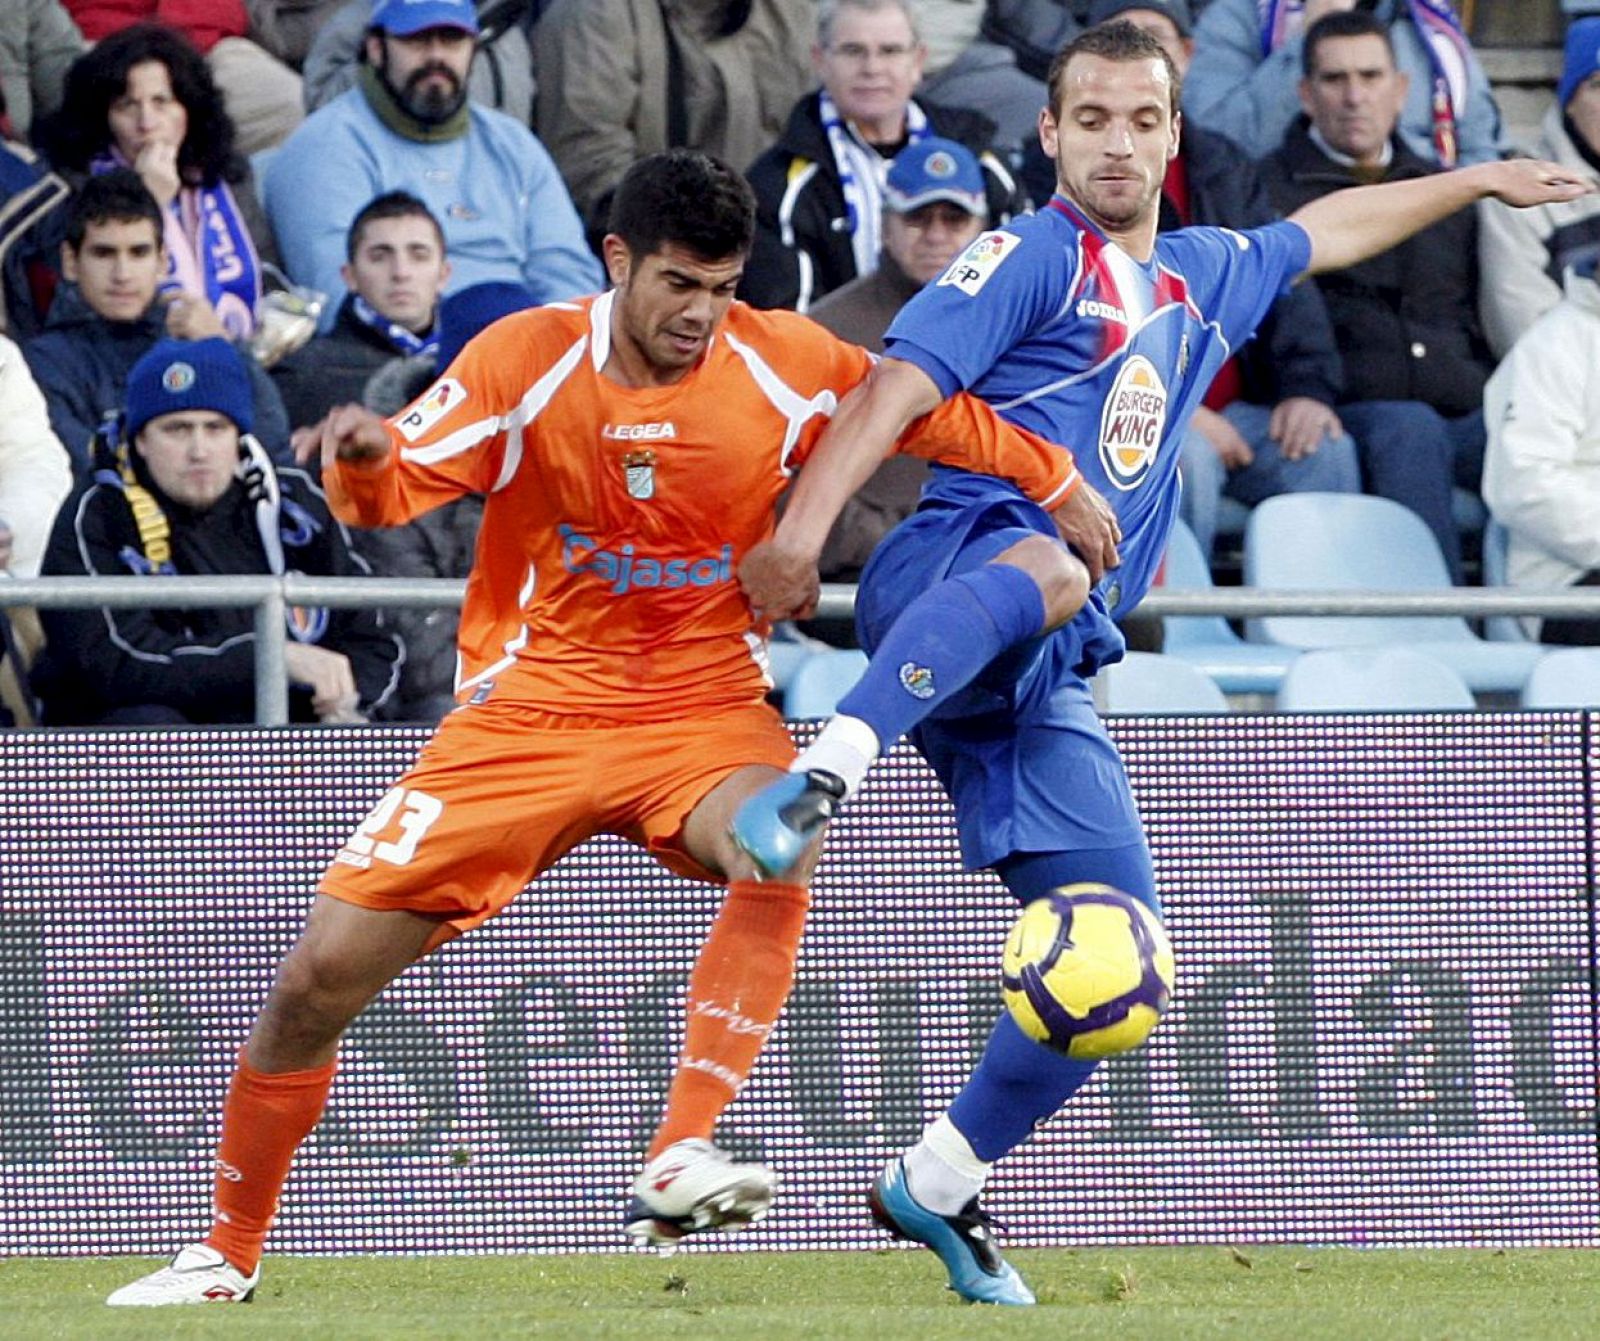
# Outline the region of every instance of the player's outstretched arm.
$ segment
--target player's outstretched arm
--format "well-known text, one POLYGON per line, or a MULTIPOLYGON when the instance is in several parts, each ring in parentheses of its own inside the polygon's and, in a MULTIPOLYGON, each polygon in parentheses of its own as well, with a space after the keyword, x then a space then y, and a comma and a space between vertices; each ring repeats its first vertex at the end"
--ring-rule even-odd
POLYGON ((297 463, 304 465, 317 456, 324 471, 334 466, 337 461, 348 461, 368 465, 379 465, 391 452, 391 440, 384 420, 360 405, 346 404, 334 408, 316 424, 296 430, 290 440, 297 463))
POLYGON ((1313 252, 1307 274, 1342 269, 1383 252, 1430 225, 1483 198, 1494 197, 1511 206, 1524 207, 1570 201, 1597 190, 1593 179, 1553 163, 1530 158, 1490 162, 1410 180, 1340 190, 1307 203, 1289 217, 1309 234, 1313 252))
POLYGON ((759 616, 774 620, 807 616, 815 607, 819 589, 817 562, 836 516, 891 451, 908 423, 937 406, 943 400, 934 382, 921 369, 905 361, 885 357, 846 395, 803 467, 773 538, 752 548, 740 564, 739 578, 750 603, 759 616))

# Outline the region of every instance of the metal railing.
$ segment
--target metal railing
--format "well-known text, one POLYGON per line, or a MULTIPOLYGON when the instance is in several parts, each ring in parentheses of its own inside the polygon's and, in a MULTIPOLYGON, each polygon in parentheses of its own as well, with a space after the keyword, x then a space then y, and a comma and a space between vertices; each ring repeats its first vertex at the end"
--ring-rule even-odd
MULTIPOLYGON (((254 662, 256 721, 266 726, 288 722, 288 688, 285 655, 288 637, 285 613, 290 606, 427 608, 461 605, 466 582, 452 579, 317 577, 286 575, 51 577, 0 581, 0 607, 71 608, 189 608, 254 607, 254 662)), ((1534 591, 1495 587, 1382 592, 1275 590, 1239 587, 1202 590, 1152 589, 1138 609, 1153 616, 1455 616, 1474 620, 1492 616, 1600 617, 1600 587, 1534 591)), ((825 583, 818 616, 847 619, 853 612, 855 587, 825 583)))

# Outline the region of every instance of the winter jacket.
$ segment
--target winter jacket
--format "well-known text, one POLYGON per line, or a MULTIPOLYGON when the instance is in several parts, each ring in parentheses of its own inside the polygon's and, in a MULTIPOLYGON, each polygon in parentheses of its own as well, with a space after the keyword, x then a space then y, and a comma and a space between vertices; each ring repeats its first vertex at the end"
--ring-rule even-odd
POLYGON ((244 37, 248 31, 249 21, 243 0, 63 0, 86 39, 92 43, 139 22, 158 22, 183 34, 204 54, 225 37, 244 37))
POLYGON ((85 48, 83 37, 59 0, 0 0, 0 92, 3 96, 5 111, 18 138, 26 138, 34 121, 55 111, 61 101, 67 70, 85 48))
MULTIPOLYGON (((191 610, 98 608, 41 611, 47 644, 31 676, 48 724, 92 724, 118 708, 152 704, 173 708, 195 723, 247 722, 254 719, 254 610, 248 607, 191 610)), ((102 472, 72 493, 56 519, 42 569, 46 575, 127 575, 149 570, 133 512, 115 472, 102 472)), ((171 501, 155 488, 134 452, 134 470, 158 502, 171 525, 172 568, 180 574, 264 574, 270 571, 257 521, 257 509, 238 480, 213 507, 199 512, 171 501)), ((367 571, 343 526, 332 518, 320 489, 298 468, 277 472, 283 498, 280 529, 287 569, 311 575, 348 576, 367 571)), ((403 656, 402 644, 375 610, 329 610, 326 632, 316 642, 349 657, 364 713, 381 709, 394 690, 403 656)), ((291 686, 291 712, 296 720, 313 720, 309 692, 291 686)))
POLYGON ((1086 26, 1093 0, 989 0, 982 28, 983 37, 1009 48, 1016 54, 1018 68, 1040 80, 1046 79, 1049 67, 1058 51, 1082 32, 1086 26))
MULTIPOLYGON (((72 460, 74 475, 84 479, 91 468, 90 447, 96 430, 107 415, 122 411, 129 371, 147 349, 165 334, 163 308, 156 304, 135 322, 108 322, 88 307, 75 285, 64 283, 59 289, 43 333, 23 343, 23 353, 49 406, 51 424, 72 460)), ((254 433, 275 461, 289 463, 289 425, 281 399, 266 374, 247 354, 244 360, 254 388, 254 433)))
MULTIPOLYGON (((1183 83, 1182 105, 1186 121, 1227 136, 1254 158, 1272 154, 1301 111, 1298 88, 1302 73, 1303 38, 1297 34, 1263 57, 1258 0, 1210 0, 1196 22, 1194 59, 1183 83)), ((1389 25, 1397 68, 1410 79, 1397 130, 1413 154, 1433 165, 1432 68, 1428 52, 1410 19, 1404 0, 1376 0, 1373 17, 1389 25)), ((1460 165, 1494 160, 1505 151, 1499 112, 1486 75, 1475 54, 1468 52, 1466 105, 1456 120, 1460 165)))
POLYGON ((808 53, 816 30, 814 0, 761 0, 740 4, 717 0, 556 0, 532 33, 540 82, 538 132, 558 165, 591 232, 603 231, 612 193, 627 168, 641 157, 673 147, 688 146, 713 155, 742 171, 776 141, 791 108, 812 84, 808 53), (739 25, 728 32, 729 11, 747 11, 739 25))
POLYGON ((364 390, 371 376, 401 353, 378 331, 356 319, 352 313, 353 295, 347 293, 339 306, 332 331, 318 336, 274 365, 269 374, 283 401, 291 429, 317 423, 334 405, 361 402, 364 390))
MULTIPOLYGON (((1340 399, 1343 387, 1342 363, 1328 311, 1317 286, 1302 282, 1278 299, 1252 339, 1237 351, 1245 401, 1270 407, 1289 397, 1307 397, 1332 406, 1340 399)), ((1248 230, 1282 217, 1257 166, 1228 139, 1196 127, 1184 126, 1181 152, 1187 175, 1191 223, 1248 230)), ((1160 225, 1163 231, 1180 225, 1175 210, 1163 196, 1160 225)))
POLYGON ((1592 262, 1566 276, 1565 298, 1536 321, 1506 356, 1488 382, 1484 399, 1487 440, 1482 492, 1491 513, 1509 532, 1508 579, 1513 586, 1546 589, 1563 588, 1600 569, 1600 289, 1592 262))
MULTIPOLYGON (((1349 268, 1319 275, 1316 282, 1325 300, 1344 367, 1346 399, 1354 401, 1393 400, 1421 401, 1449 418, 1465 415, 1481 407, 1483 387, 1492 366, 1477 326, 1477 228, 1475 211, 1464 209, 1385 252, 1349 268)), ((1304 117, 1291 130, 1280 150, 1262 163, 1263 170, 1280 211, 1287 216, 1306 202, 1358 183, 1354 173, 1325 156, 1310 139, 1304 117)), ((1395 140, 1393 158, 1382 180, 1391 181, 1422 177, 1436 170, 1395 140)))
MULTIPOLYGON (((755 161, 748 174, 758 205, 756 238, 738 295, 756 307, 807 310, 813 301, 857 276, 843 188, 819 113, 819 93, 812 92, 795 105, 779 142, 755 161)), ((1027 207, 1026 197, 1010 171, 989 148, 993 126, 987 118, 971 111, 918 103, 927 118, 928 133, 961 142, 978 155, 986 176, 990 223, 999 224, 1027 207)))
POLYGON ((59 230, 50 222, 71 193, 67 182, 24 146, 0 141, 0 279, 3 283, 4 306, 0 314, 0 326, 17 340, 36 333, 42 326, 42 312, 36 301, 34 281, 45 269, 53 275, 60 247, 50 245, 59 230))
POLYGON ((0 336, 0 520, 12 531, 12 557, 8 568, 0 570, 22 578, 36 575, 57 508, 70 490, 72 481, 68 456, 50 426, 46 404, 30 374, 19 348, 11 341, 0 336))
MULTIPOLYGON (((1492 198, 1479 205, 1480 311, 1485 334, 1496 357, 1503 357, 1536 319, 1562 299, 1564 270, 1578 256, 1600 247, 1600 196, 1586 195, 1572 201, 1518 210, 1492 198)), ((1534 154, 1591 177, 1596 167, 1575 145, 1559 108, 1551 107, 1544 118, 1534 154)))
POLYGON ((339 271, 345 260, 348 223, 374 196, 401 188, 420 197, 442 226, 452 268, 451 291, 494 279, 526 284, 541 302, 585 295, 602 287, 602 275, 566 189, 548 153, 525 126, 503 114, 469 102, 469 127, 459 138, 429 143, 402 137, 380 119, 360 87, 338 97, 308 117, 271 158, 263 178, 265 205, 287 269, 296 280, 334 296, 346 290, 339 271))

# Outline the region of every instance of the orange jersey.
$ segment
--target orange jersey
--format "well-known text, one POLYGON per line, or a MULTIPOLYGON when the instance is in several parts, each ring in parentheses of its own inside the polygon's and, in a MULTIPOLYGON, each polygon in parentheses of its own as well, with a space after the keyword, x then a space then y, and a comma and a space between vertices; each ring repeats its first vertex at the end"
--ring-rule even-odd
MULTIPOLYGON (((389 422, 394 449, 381 466, 340 463, 325 482, 337 515, 362 526, 396 525, 462 493, 481 492, 487 500, 460 624, 458 696, 507 698, 555 711, 619 721, 658 721, 761 698, 766 691, 764 636, 736 580, 742 555, 773 533, 776 501, 812 449, 842 396, 867 374, 870 356, 797 314, 732 305, 700 363, 672 386, 643 388, 621 386, 601 373, 610 352, 611 295, 512 314, 478 336, 430 389, 389 422)), ((901 450, 1012 479, 1041 503, 1063 497, 1077 473, 1068 452, 1003 423, 980 402, 962 395, 913 425, 901 450)))

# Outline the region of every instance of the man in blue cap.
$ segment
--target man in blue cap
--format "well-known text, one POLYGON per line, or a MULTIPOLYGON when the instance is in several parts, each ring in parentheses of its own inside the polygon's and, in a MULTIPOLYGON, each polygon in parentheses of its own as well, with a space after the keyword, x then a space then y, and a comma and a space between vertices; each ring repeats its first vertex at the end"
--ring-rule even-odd
POLYGON ((488 281, 526 283, 541 302, 580 296, 603 286, 598 263, 586 245, 577 212, 548 152, 522 122, 467 99, 467 80, 480 30, 473 0, 377 0, 372 9, 358 85, 313 113, 272 158, 264 177, 265 205, 287 268, 295 279, 329 294, 341 293, 348 227, 363 206, 386 191, 412 190, 441 224, 452 273, 451 290, 488 281))
MULTIPOLYGON (((95 472, 65 503, 56 519, 41 570, 44 575, 257 574, 294 572, 347 576, 367 571, 312 480, 297 468, 275 468, 252 435, 252 388, 243 360, 226 339, 214 337, 196 341, 160 340, 135 364, 129 376, 124 420, 116 432, 102 436, 95 472)), ((41 612, 47 643, 32 679, 50 724, 180 725, 251 721, 254 714, 254 614, 249 608, 64 609, 41 612)), ((402 656, 399 642, 375 611, 295 608, 288 612, 290 639, 286 660, 294 715, 301 721, 360 722, 393 693, 402 656)))

